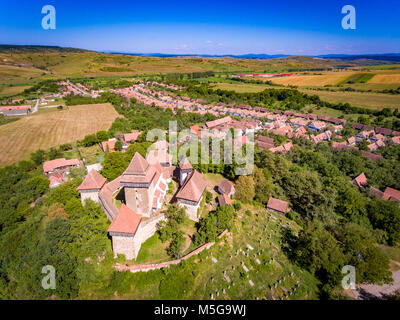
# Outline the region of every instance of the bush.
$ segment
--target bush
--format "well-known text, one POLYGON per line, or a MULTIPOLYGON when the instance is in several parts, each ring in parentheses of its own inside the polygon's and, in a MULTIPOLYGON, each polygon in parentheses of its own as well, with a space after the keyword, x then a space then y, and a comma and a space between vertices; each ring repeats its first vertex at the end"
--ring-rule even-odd
POLYGON ((237 211, 241 210, 241 206, 242 208, 241 203, 240 201, 236 201, 233 205, 234 209, 237 211))

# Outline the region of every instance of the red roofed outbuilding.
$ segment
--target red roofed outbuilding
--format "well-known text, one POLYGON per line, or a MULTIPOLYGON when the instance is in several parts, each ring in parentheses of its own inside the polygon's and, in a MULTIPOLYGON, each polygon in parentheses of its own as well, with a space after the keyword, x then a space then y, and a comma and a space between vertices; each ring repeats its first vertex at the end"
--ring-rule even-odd
POLYGON ((281 214, 285 215, 285 213, 289 211, 288 202, 271 197, 270 198, 267 204, 267 209, 281 214))

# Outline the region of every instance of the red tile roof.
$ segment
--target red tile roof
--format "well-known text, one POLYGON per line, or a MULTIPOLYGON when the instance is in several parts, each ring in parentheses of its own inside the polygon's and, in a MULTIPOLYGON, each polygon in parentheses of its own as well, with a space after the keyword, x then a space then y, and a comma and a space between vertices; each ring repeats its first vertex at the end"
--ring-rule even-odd
POLYGON ((81 185, 78 188, 78 190, 84 190, 101 189, 105 183, 107 179, 101 176, 96 170, 92 169, 85 178, 81 185))
POLYGON ((150 150, 146 158, 146 160, 149 164, 150 165, 154 165, 158 163, 167 164, 171 164, 172 160, 172 156, 168 153, 166 149, 158 149, 154 150, 150 150))
POLYGON ((199 202, 200 199, 207 185, 203 178, 202 174, 198 171, 194 170, 189 179, 187 179, 185 183, 182 187, 178 192, 176 196, 178 198, 187 200, 195 202, 199 202))
POLYGON ((272 144, 273 146, 274 142, 274 139, 272 138, 260 135, 259 135, 257 139, 257 140, 265 143, 272 144))
POLYGON ((230 195, 231 193, 235 191, 234 187, 232 183, 226 179, 224 179, 218 186, 218 187, 222 192, 224 194, 230 195))
POLYGON ((125 171, 126 174, 144 174, 149 166, 148 162, 146 161, 140 153, 136 152, 131 161, 128 167, 125 171))
POLYGON ((384 200, 400 201, 400 191, 389 187, 387 187, 384 192, 382 198, 384 200))
POLYGON ((43 169, 45 173, 53 171, 56 169, 57 169, 70 166, 75 166, 80 164, 79 160, 77 159, 66 160, 65 158, 59 158, 61 159, 56 159, 48 161, 45 161, 43 164, 43 169))
POLYGON ((355 184, 360 188, 362 188, 368 185, 368 181, 364 173, 362 173, 354 179, 355 184))
POLYGON ((230 198, 226 194, 222 194, 218 196, 218 201, 221 207, 222 206, 228 205, 232 204, 232 202, 230 198))
POLYGON ((29 110, 31 109, 31 105, 20 105, 18 106, 5 106, 0 108, 1 112, 3 112, 13 110, 29 110))
POLYGON ((220 125, 227 123, 230 123, 232 120, 230 116, 211 121, 205 123, 206 128, 213 128, 220 125))
POLYGON ((112 140, 108 141, 105 141, 101 142, 101 147, 104 153, 105 152, 108 150, 110 152, 115 152, 116 150, 115 151, 115 146, 116 140, 112 140))
POLYGON ((361 152, 364 156, 368 158, 372 161, 377 161, 383 159, 383 156, 379 155, 376 155, 372 153, 362 150, 361 151, 361 152))
POLYGON ((288 208, 288 202, 273 198, 274 197, 270 197, 270 198, 267 205, 267 209, 271 209, 279 212, 286 213, 286 212, 288 208))
POLYGON ((135 234, 141 220, 142 216, 136 213, 124 204, 122 204, 121 208, 108 229, 108 232, 135 234))
POLYGON ((132 133, 124 134, 123 137, 125 142, 127 142, 136 141, 138 137, 142 132, 140 131, 133 131, 132 133))

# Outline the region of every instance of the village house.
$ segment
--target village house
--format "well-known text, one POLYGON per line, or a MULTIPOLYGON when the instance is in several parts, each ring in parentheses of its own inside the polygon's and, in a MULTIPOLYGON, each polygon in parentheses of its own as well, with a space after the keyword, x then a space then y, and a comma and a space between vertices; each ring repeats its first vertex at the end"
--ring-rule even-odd
POLYGON ((222 207, 222 206, 231 205, 232 203, 232 201, 228 195, 223 193, 224 194, 222 194, 217 197, 219 205, 222 207))
POLYGON ((394 144, 400 144, 400 136, 395 136, 397 137, 392 137, 392 139, 391 139, 394 144))
POLYGON ((312 123, 308 125, 308 128, 313 131, 321 131, 324 127, 325 129, 326 125, 325 122, 321 121, 313 121, 312 123))
POLYGON ((288 202, 271 197, 270 198, 267 204, 267 209, 275 212, 284 215, 289 211, 288 202))
POLYGON ((52 189, 57 187, 64 183, 64 181, 63 177, 60 173, 56 173, 56 174, 51 175, 47 178, 49 178, 49 188, 52 189))
POLYGON ((392 189, 394 188, 387 187, 384 192, 382 198, 383 200, 387 200, 399 202, 400 205, 400 190, 392 189))
POLYGON ((293 146, 294 145, 290 142, 287 143, 277 147, 272 148, 268 149, 273 153, 278 153, 285 154, 290 151, 293 146))
POLYGON ((136 142, 139 136, 142 132, 136 130, 130 133, 126 134, 123 135, 123 140, 125 144, 129 144, 133 142, 136 142))
POLYGON ((207 129, 211 129, 219 126, 224 124, 232 122, 232 118, 229 116, 223 118, 211 121, 205 123, 205 128, 207 129))
POLYGON ((356 138, 359 140, 365 140, 370 139, 368 138, 372 135, 375 135, 375 133, 372 129, 371 131, 362 131, 356 135, 356 138))
POLYGON ((356 143, 356 138, 354 137, 349 137, 347 141, 348 145, 355 145, 356 143))
POLYGON ((25 116, 29 114, 30 111, 31 113, 31 105, 19 105, 17 106, 8 106, 0 107, 0 114, 2 114, 5 116, 25 116))
POLYGON ((106 141, 102 141, 100 144, 100 146, 103 152, 105 153, 110 152, 114 152, 116 151, 115 146, 117 139, 113 138, 106 141))
POLYGON ((361 149, 361 153, 366 157, 372 161, 378 161, 384 158, 382 157, 384 156, 373 154, 373 153, 362 150, 361 149))
POLYGON ((58 172, 67 173, 71 168, 75 168, 80 166, 80 161, 77 159, 66 160, 65 158, 61 158, 52 160, 48 161, 43 162, 43 168, 44 174, 48 175, 54 173, 58 172))
POLYGON ((217 189, 220 194, 224 194, 228 196, 230 198, 235 194, 235 190, 234 186, 229 180, 225 179, 217 186, 217 189))
POLYGON ((325 140, 331 140, 332 134, 329 130, 324 132, 323 132, 320 134, 316 135, 312 135, 310 136, 312 141, 316 144, 317 144, 325 140))
POLYGON ((367 186, 368 185, 368 181, 364 173, 362 173, 354 179, 353 182, 358 188, 363 188, 367 186))

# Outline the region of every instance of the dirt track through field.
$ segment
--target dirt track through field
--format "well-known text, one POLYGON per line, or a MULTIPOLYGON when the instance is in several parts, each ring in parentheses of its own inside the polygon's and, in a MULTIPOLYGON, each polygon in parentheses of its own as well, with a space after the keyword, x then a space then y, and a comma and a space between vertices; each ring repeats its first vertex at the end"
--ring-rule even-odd
POLYGON ((29 116, 8 124, 0 126, 0 147, 1 153, 0 162, 0 166, 8 165, 20 160, 29 158, 30 153, 40 149, 47 150, 45 149, 65 143, 74 142, 83 138, 85 135, 95 133, 100 130, 107 130, 118 114, 110 104, 97 104, 93 105, 87 105, 73 106, 66 110, 60 111, 56 110, 47 113, 29 116))

